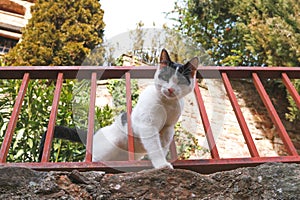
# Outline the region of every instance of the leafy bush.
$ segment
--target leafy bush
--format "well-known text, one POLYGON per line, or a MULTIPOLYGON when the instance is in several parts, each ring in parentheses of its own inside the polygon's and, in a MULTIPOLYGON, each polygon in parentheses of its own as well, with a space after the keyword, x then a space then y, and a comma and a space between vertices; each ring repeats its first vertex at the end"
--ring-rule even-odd
MULTIPOLYGON (((295 102, 293 98, 289 95, 288 94, 287 98, 289 102, 290 106, 288 108, 289 112, 287 113, 286 114, 286 118, 290 121, 296 121, 294 122, 300 121, 300 111, 295 102)), ((295 87, 298 92, 300 91, 300 80, 294 80, 293 83, 295 87)))
MULTIPOLYGON (((109 92, 113 98, 113 103, 115 108, 115 112, 116 114, 121 112, 126 111, 126 84, 124 79, 122 80, 113 79, 111 80, 110 80, 108 85, 107 86, 109 92)), ((139 94, 139 90, 137 80, 131 80, 131 89, 132 105, 133 107, 136 105, 138 98, 139 94)))
POLYGON ((189 159, 191 156, 196 154, 200 152, 203 154, 208 152, 210 150, 207 150, 203 148, 199 145, 198 140, 194 135, 186 130, 182 127, 180 122, 178 122, 175 126, 175 136, 176 148, 179 160, 180 159, 189 159))
MULTIPOLYGON (((11 147, 9 153, 8 161, 28 162, 37 161, 37 156, 41 133, 47 129, 48 119, 50 114, 54 91, 55 83, 44 80, 30 80, 28 86, 27 90, 17 124, 11 147)), ((10 116, 19 89, 21 84, 21 80, 2 80, 1 95, 5 97, 0 99, 0 110, 2 118, 0 123, 1 127, 1 138, 3 138, 5 129, 10 116)), ((61 102, 59 106, 58 123, 65 124, 70 123, 72 124, 70 108, 71 108, 70 95, 67 91, 72 87, 72 81, 66 81, 62 90, 61 102)))
MULTIPOLYGON (((38 150, 41 134, 47 130, 49 116, 51 111, 51 108, 55 86, 55 82, 50 82, 46 80, 31 80, 29 83, 15 131, 12 142, 7 161, 12 162, 32 162, 37 161, 38 155, 38 150)), ((0 133, 1 143, 2 143, 5 132, 19 88, 21 84, 21 80, 1 80, 1 84, 0 95, 4 98, 0 98, 0 133)), ((68 80, 63 83, 56 124, 75 127, 76 123, 73 119, 73 95, 71 92, 76 82, 72 80, 68 80)), ((83 160, 85 153, 85 149, 84 145, 56 139, 53 142, 53 150, 50 157, 50 161, 78 161, 83 160)), ((112 109, 107 106, 103 108, 96 108, 95 129, 110 124, 113 118, 113 114, 112 109)), ((83 114, 85 122, 80 128, 87 128, 87 116, 89 103, 89 99, 86 99, 85 103, 86 109, 83 109, 83 114)))

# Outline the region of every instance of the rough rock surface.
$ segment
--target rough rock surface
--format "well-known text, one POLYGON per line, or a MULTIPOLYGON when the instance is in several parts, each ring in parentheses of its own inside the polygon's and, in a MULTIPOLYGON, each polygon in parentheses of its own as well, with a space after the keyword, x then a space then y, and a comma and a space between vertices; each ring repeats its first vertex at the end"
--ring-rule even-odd
POLYGON ((93 171, 89 172, 80 172, 76 171, 68 172, 41 172, 35 171, 25 168, 0 168, 0 199, 269 199, 300 199, 300 165, 296 164, 268 163, 256 167, 246 168, 240 168, 235 170, 216 173, 208 175, 203 175, 190 171, 177 169, 173 170, 169 169, 147 170, 136 173, 108 174, 93 171))

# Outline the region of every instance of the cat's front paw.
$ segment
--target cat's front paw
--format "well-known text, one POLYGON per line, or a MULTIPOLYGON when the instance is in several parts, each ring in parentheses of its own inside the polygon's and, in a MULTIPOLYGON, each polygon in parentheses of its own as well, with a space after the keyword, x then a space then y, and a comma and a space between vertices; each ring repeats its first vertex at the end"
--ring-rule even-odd
POLYGON ((153 166, 157 169, 164 168, 174 169, 171 163, 167 162, 165 163, 163 163, 159 165, 153 166))

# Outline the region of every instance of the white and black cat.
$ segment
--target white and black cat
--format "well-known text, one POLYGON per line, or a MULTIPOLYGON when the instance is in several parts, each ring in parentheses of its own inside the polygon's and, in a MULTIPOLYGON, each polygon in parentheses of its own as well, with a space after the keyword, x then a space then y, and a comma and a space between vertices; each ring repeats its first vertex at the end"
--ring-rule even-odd
MULTIPOLYGON (((192 59, 184 65, 172 62, 167 51, 163 49, 160 56, 160 63, 154 77, 154 85, 149 86, 140 94, 138 102, 132 111, 131 120, 134 137, 135 151, 135 159, 141 159, 146 153, 155 168, 168 167, 173 168, 171 164, 165 159, 174 135, 174 126, 177 122, 183 110, 183 97, 190 93, 194 87, 196 74, 198 63, 198 57, 192 59)), ((127 117, 126 113, 122 113, 117 117, 112 125, 101 128, 94 134, 93 141, 93 161, 105 161, 128 160, 128 153, 127 149, 128 145, 127 124, 127 117)), ((60 126, 56 126, 54 132, 54 137, 85 143, 87 133, 78 131, 78 130, 60 126)), ((44 133, 40 147, 40 159, 41 159, 45 138, 44 133)))

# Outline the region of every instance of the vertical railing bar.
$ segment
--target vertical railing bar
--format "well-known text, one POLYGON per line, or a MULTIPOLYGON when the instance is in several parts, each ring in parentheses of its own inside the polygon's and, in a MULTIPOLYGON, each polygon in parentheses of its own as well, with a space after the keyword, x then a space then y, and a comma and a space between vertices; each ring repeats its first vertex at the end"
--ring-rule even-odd
POLYGON ((276 127, 279 132, 279 135, 281 138, 290 155, 297 156, 299 156, 298 155, 297 151, 292 142, 287 132, 274 107, 268 95, 263 86, 257 73, 252 73, 252 77, 254 82, 254 84, 263 102, 269 113, 272 120, 276 127))
POLYGON ((12 141, 13 133, 15 129, 17 122, 18 118, 22 105, 26 92, 30 78, 30 77, 29 73, 25 73, 23 76, 23 79, 14 105, 11 117, 8 124, 7 129, 5 134, 4 139, 1 146, 0 153, 0 163, 2 163, 6 162, 7 155, 12 141))
POLYGON ((58 73, 54 94, 51 111, 49 120, 48 125, 46 137, 44 145, 43 154, 41 162, 48 162, 48 161, 50 157, 51 147, 53 138, 55 123, 56 123, 56 119, 60 97, 63 81, 63 73, 58 73))
POLYGON ((258 152, 255 144, 251 135, 248 127, 246 122, 239 105, 238 103, 229 79, 226 73, 224 72, 221 73, 224 84, 226 90, 230 101, 236 116, 238 122, 242 131, 242 133, 246 142, 248 148, 251 156, 254 157, 259 157, 259 153, 258 152))
POLYGON ((175 140, 173 139, 170 145, 170 151, 171 161, 173 162, 177 160, 178 158, 178 153, 177 152, 175 140))
POLYGON ((128 135, 128 157, 129 161, 135 160, 134 159, 134 139, 132 127, 131 116, 132 109, 131 84, 131 79, 130 72, 126 72, 125 74, 126 90, 126 97, 127 113, 127 117, 128 135))
POLYGON ((87 140, 86 145, 86 149, 85 162, 92 162, 93 144, 94 127, 95 123, 95 105, 96 99, 97 81, 97 73, 95 72, 94 71, 91 75, 91 82, 90 99, 89 108, 88 121, 87 140))
POLYGON ((198 105, 199 113, 200 111, 201 118, 206 136, 207 141, 210 149, 212 158, 217 159, 219 159, 220 158, 214 138, 211 128, 211 127, 207 114, 206 109, 204 105, 204 102, 202 98, 201 92, 198 85, 198 83, 196 80, 195 84, 194 91, 198 105))
POLYGON ((282 73, 282 79, 284 84, 288 90, 290 94, 294 100, 299 109, 300 109, 300 96, 297 91, 293 85, 291 81, 286 73, 282 73))

